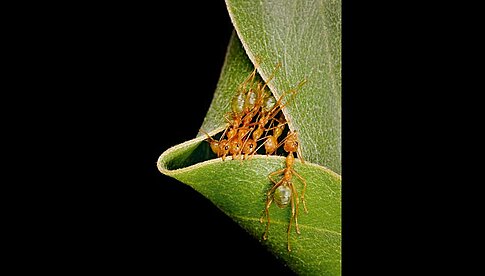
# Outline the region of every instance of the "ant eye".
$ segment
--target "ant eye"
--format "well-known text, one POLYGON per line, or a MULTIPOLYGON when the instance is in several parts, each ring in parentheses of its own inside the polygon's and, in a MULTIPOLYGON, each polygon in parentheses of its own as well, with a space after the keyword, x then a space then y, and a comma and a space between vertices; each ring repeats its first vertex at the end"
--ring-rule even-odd
POLYGON ((253 144, 250 144, 249 147, 252 148, 253 148, 253 144))
POLYGON ((223 148, 226 150, 228 150, 228 146, 227 145, 223 148))

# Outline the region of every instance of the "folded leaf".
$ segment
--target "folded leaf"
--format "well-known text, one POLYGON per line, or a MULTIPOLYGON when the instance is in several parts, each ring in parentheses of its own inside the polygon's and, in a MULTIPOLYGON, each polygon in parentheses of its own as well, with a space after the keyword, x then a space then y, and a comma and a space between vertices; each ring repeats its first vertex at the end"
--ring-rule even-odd
MULTIPOLYGON (((219 158, 196 163, 192 163, 206 154, 209 147, 202 136, 168 149, 160 157, 157 164, 161 172, 191 186, 214 203, 220 209, 256 238, 268 246, 273 253, 284 260, 296 273, 303 274, 336 275, 340 274, 341 258, 341 201, 341 177, 328 169, 318 165, 306 162, 302 165, 299 161, 295 161, 295 169, 307 182, 306 200, 309 213, 305 214, 302 207, 298 216, 301 235, 296 234, 294 224, 290 239, 292 251, 288 253, 287 246, 287 230, 291 214, 290 207, 280 209, 274 203, 270 208, 271 223, 267 241, 262 241, 262 235, 265 229, 265 223, 259 222, 265 208, 266 192, 273 186, 268 177, 271 172, 283 169, 286 158, 278 156, 255 156, 249 160, 235 160, 227 159, 223 161, 219 158), (192 161, 187 161, 189 156, 193 157, 192 161)), ((298 191, 301 191, 302 184, 295 177, 293 181, 298 191)))
MULTIPOLYGON (((285 156, 264 156, 256 155, 250 160, 236 160, 215 158, 205 140, 206 136, 200 132, 196 138, 168 149, 160 156, 157 165, 161 172, 191 186, 214 203, 220 209, 265 245, 279 258, 285 261, 291 269, 300 274, 311 275, 339 275, 341 271, 341 179, 339 174, 341 169, 340 148, 341 111, 340 42, 340 0, 334 1, 325 0, 315 1, 258 1, 226 0, 227 7, 237 33, 232 36, 215 94, 201 128, 212 136, 223 130, 227 122, 224 117, 231 110, 230 103, 240 83, 244 81, 253 69, 253 62, 258 64, 258 80, 267 80, 279 62, 281 66, 268 86, 277 99, 286 91, 295 87, 305 78, 306 84, 297 92, 295 99, 282 110, 292 131, 297 129, 305 163, 296 160, 294 168, 307 182, 306 201, 309 213, 305 214, 300 207, 298 218, 301 232, 299 236, 293 227, 290 237, 292 252, 287 251, 287 230, 291 215, 291 207, 280 209, 274 203, 270 208, 271 224, 267 241, 262 239, 266 224, 260 222, 265 206, 267 192, 273 185, 268 175, 285 167, 285 156)), ((302 182, 294 176, 293 183, 299 193, 302 188, 302 182)))

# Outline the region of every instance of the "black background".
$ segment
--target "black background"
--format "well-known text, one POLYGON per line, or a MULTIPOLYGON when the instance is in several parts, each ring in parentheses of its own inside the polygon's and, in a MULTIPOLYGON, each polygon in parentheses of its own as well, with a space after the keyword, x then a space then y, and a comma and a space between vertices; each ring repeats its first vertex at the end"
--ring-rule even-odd
MULTIPOLYGON (((138 272, 149 270, 217 274, 246 273, 287 275, 292 273, 257 241, 203 197, 186 185, 158 172, 155 161, 164 150, 195 137, 209 106, 217 83, 232 30, 232 25, 223 1, 204 1, 204 3, 136 4, 93 4, 43 7, 39 13, 36 6, 21 7, 20 12, 35 14, 12 41, 19 52, 16 65, 26 72, 17 83, 29 88, 17 88, 19 100, 30 112, 27 120, 15 125, 25 139, 19 140, 28 152, 18 155, 23 169, 15 178, 33 177, 19 186, 24 204, 11 205, 25 212, 15 218, 20 222, 28 222, 26 227, 17 226, 25 247, 15 246, 16 250, 39 260, 34 267, 78 271, 138 272)), ((398 45, 404 40, 399 30, 381 35, 382 22, 364 13, 354 4, 351 9, 344 2, 343 9, 343 183, 343 272, 353 271, 377 275, 377 270, 383 271, 383 263, 393 266, 403 260, 388 252, 400 251, 407 243, 399 231, 412 232, 416 218, 407 200, 398 201, 402 190, 408 189, 395 161, 402 158, 405 143, 398 143, 394 137, 409 137, 414 133, 409 127, 410 112, 405 109, 406 120, 381 123, 382 118, 392 114, 405 94, 398 76, 406 76, 398 71, 388 70, 406 58, 387 46, 398 45), (395 202, 406 211, 383 215, 395 202), (373 164, 378 164, 380 179, 370 178, 369 172, 376 169, 373 164), (385 158, 378 154, 379 150, 386 152, 385 158)))
MULTIPOLYGON (((51 196, 37 196, 51 207, 50 212, 34 208, 28 210, 41 219, 25 230, 35 229, 24 236, 42 244, 35 253, 49 257, 40 264, 52 268, 67 263, 70 270, 135 271, 147 270, 208 273, 213 274, 247 273, 284 275, 291 273, 262 246, 204 198, 185 185, 156 171, 155 160, 165 149, 194 137, 209 106, 223 62, 232 27, 223 0, 194 3, 146 4, 90 4, 44 7, 40 13, 32 6, 22 7, 21 14, 28 8, 38 16, 25 28, 34 34, 18 32, 19 36, 27 38, 21 56, 32 56, 34 66, 23 66, 41 77, 23 79, 19 84, 30 83, 34 85, 32 103, 39 99, 39 112, 28 118, 40 128, 25 128, 39 136, 25 144, 40 141, 38 148, 45 151, 40 162, 51 170, 46 182, 32 182, 51 196)), ((443 151, 457 142, 452 141, 443 147, 435 143, 452 132, 453 124, 441 114, 456 114, 456 96, 449 105, 442 103, 444 88, 434 86, 440 83, 448 84, 464 66, 449 66, 447 57, 457 49, 438 51, 455 39, 461 44, 465 27, 452 30, 446 26, 456 23, 448 15, 460 13, 454 4, 450 12, 437 11, 436 6, 424 7, 349 3, 343 1, 342 79, 343 83, 343 222, 343 272, 356 271, 355 275, 387 275, 405 271, 415 275, 418 266, 425 265, 433 271, 440 267, 449 271, 461 254, 450 254, 448 239, 453 233, 454 208, 446 207, 460 188, 449 188, 452 197, 440 195, 451 178, 447 173, 443 182, 434 178, 459 162, 452 158, 443 158, 443 151), (444 135, 430 136, 441 124, 446 125, 444 135), (447 162, 433 172, 436 156, 447 162), (429 258, 437 252, 440 258, 433 263, 429 258), (410 175, 410 163, 417 173, 410 175), (433 208, 424 209, 432 201, 433 208), (439 77, 431 76, 437 70, 439 77)), ((469 7, 465 5, 461 13, 469 17, 469 7)), ((464 182, 461 173, 455 182, 460 185, 464 182)))
MULTIPOLYGON (((14 152, 13 157, 3 157, 9 165, 17 165, 21 169, 2 188, 13 187, 16 191, 3 194, 5 213, 15 218, 3 228, 14 230, 5 239, 13 244, 6 255, 21 262, 14 269, 30 268, 52 272, 98 271, 109 272, 142 272, 146 270, 230 274, 234 272, 283 275, 291 273, 261 245, 204 198, 187 186, 158 172, 155 163, 159 155, 168 148, 194 137, 209 106, 223 62, 232 27, 223 1, 166 4, 120 3, 22 4, 5 12, 11 16, 5 23, 5 57, 12 60, 3 76, 12 86, 4 92, 3 138, 14 137, 17 143, 3 142, 4 148, 14 152)), ((394 6, 343 1, 343 47, 342 52, 343 110, 343 241, 343 272, 356 271, 355 275, 387 275, 404 270, 415 275, 417 266, 426 265, 434 272, 440 267, 449 271, 461 256, 470 265, 467 250, 449 251, 449 239, 457 228, 469 229, 454 221, 461 216, 451 202, 461 197, 468 201, 470 190, 456 186, 476 182, 462 180, 469 168, 460 169, 452 187, 446 186, 460 161, 448 156, 450 147, 463 148, 454 140, 441 147, 437 142, 457 131, 444 114, 457 115, 457 97, 448 104, 443 102, 445 88, 434 86, 441 83, 447 85, 464 66, 450 66, 448 56, 457 50, 444 48, 456 37, 466 37, 461 31, 451 32, 449 14, 456 14, 456 6, 435 20, 436 7, 394 6), (444 135, 431 135, 443 125, 444 135), (437 253, 440 258, 433 263, 429 257, 437 253), (444 163, 435 170, 431 167, 440 162, 444 163), (437 70, 439 78, 430 76, 437 70), (468 194, 458 197, 459 190, 468 194)), ((468 17, 469 10, 461 12, 468 17)))
POLYGON ((42 62, 50 65, 49 81, 55 80, 51 93, 44 93, 41 100, 58 102, 43 110, 47 117, 38 120, 55 122, 43 125, 43 132, 52 131, 57 135, 46 139, 43 146, 56 164, 51 166, 60 186, 52 189, 56 199, 42 223, 53 243, 42 241, 43 246, 53 248, 57 252, 53 257, 75 270, 90 270, 100 265, 101 270, 130 271, 153 270, 157 273, 172 270, 178 273, 195 272, 213 274, 250 273, 288 275, 293 274, 264 247, 206 199, 186 185, 159 172, 156 166, 157 157, 166 149, 195 137, 211 102, 224 60, 227 46, 233 29, 223 0, 166 5, 124 4, 103 5, 87 4, 83 6, 67 8, 46 26, 32 28, 41 33, 40 39, 48 51, 48 57, 42 57, 42 62), (49 152, 51 146, 61 150, 49 152))

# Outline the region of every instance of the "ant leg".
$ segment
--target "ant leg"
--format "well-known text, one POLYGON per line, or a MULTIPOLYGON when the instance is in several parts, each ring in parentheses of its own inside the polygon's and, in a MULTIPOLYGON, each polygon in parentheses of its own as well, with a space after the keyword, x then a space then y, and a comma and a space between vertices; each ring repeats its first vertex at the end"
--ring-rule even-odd
POLYGON ((219 142, 223 140, 226 133, 230 127, 230 124, 227 124, 224 130, 224 131, 221 136, 219 140, 219 142))
MULTIPOLYGON (((267 222, 265 231, 263 235, 263 240, 267 240, 267 238, 269 230, 270 222, 269 209, 270 205, 271 207, 272 199, 270 195, 267 196, 267 201, 265 207, 265 215, 266 213, 267 222)), ((262 218, 259 220, 262 221, 262 218)))
POLYGON ((288 105, 293 99, 295 95, 296 90, 289 90, 283 92, 273 107, 269 112, 269 115, 270 113, 272 117, 276 116, 278 112, 288 105), (283 104, 282 102, 287 93, 291 93, 292 94, 290 99, 286 100, 283 104))
POLYGON ((226 122, 230 124, 232 121, 229 117, 228 119, 228 114, 227 113, 223 115, 223 117, 226 121, 226 122))
POLYGON ((275 105, 277 108, 273 111, 271 112, 275 112, 276 110, 276 114, 280 109, 281 110, 291 102, 294 98, 299 89, 306 83, 306 79, 304 79, 298 84, 296 88, 285 91, 282 94, 275 105), (291 98, 285 101, 285 103, 281 104, 283 97, 288 93, 292 94, 291 95, 291 98))
POLYGON ((298 148, 297 152, 296 152, 299 159, 300 159, 301 163, 303 163, 304 165, 305 162, 303 158, 299 148, 298 148))
POLYGON ((271 122, 270 128, 266 129, 266 131, 272 130, 277 128, 283 125, 285 125, 288 123, 286 122, 280 122, 279 120, 272 118, 272 120, 277 121, 279 124, 275 126, 271 126, 272 124, 271 122))
POLYGON ((295 221, 295 225, 297 234, 301 234, 299 229, 298 218, 299 203, 299 199, 298 194, 294 186, 295 185, 291 185, 292 193, 292 202, 295 201, 296 201, 295 206, 296 204, 294 213, 295 221))
POLYGON ((296 94, 303 84, 307 82, 306 81, 305 79, 299 83, 297 87, 298 88, 288 90, 283 92, 277 101, 274 106, 269 112, 270 116, 272 114, 275 114, 270 117, 272 117, 276 116, 277 113, 285 107, 293 100, 296 95, 296 94), (287 100, 282 104, 282 101, 284 97, 287 93, 289 93, 291 94, 291 98, 287 100))
MULTIPOLYGON (((267 220, 267 223, 265 232, 262 239, 266 240, 269 229, 270 222, 269 211, 269 207, 270 207, 273 200, 272 196, 275 189, 281 185, 282 185, 283 181, 281 180, 277 183, 272 177, 272 175, 275 175, 280 173, 284 171, 284 169, 280 170, 272 173, 268 176, 270 179, 274 184, 274 185, 267 194, 267 199, 265 207, 265 212, 267 220)), ((262 222, 262 216, 259 221, 262 222)))
POLYGON ((207 137, 206 141, 210 144, 210 147, 213 152, 218 156, 216 157, 220 157, 219 145, 219 141, 216 140, 211 137, 206 131, 201 128, 200 127, 199 132, 200 132, 206 135, 207 137))
POLYGON ((258 66, 255 66, 254 70, 252 72, 245 80, 240 86, 241 89, 245 89, 247 84, 250 82, 252 82, 254 79, 258 66))
MULTIPOLYGON (((245 134, 240 138, 243 139, 244 139, 244 143, 243 141, 240 152, 241 156, 244 149, 248 140, 250 139, 251 135, 250 135, 253 128, 241 127, 240 130, 246 130, 249 132, 245 134), (244 136, 248 136, 245 139, 244 138, 244 136)), ((242 158, 242 160, 244 160, 246 159, 248 154, 245 152, 242 158)))
POLYGON ((292 134, 288 134, 290 135, 284 136, 286 137, 282 139, 278 144, 276 148, 277 148, 277 149, 283 145, 290 136, 292 134))
POLYGON ((300 175, 292 168, 291 170, 293 174, 299 178, 302 182, 303 184, 303 188, 301 196, 301 199, 303 203, 305 213, 309 213, 308 212, 306 205, 306 202, 304 197, 307 185, 307 183, 305 179, 300 175))
MULTIPOLYGON (((266 140, 254 150, 248 159, 249 160, 253 157, 262 146, 264 146, 264 144, 265 144, 267 140, 266 140)), ((255 141, 256 143, 266 138, 267 137, 262 137, 255 141)))
POLYGON ((294 197, 292 196, 290 201, 291 203, 291 214, 290 221, 288 226, 287 235, 287 247, 288 251, 291 251, 290 242, 291 227, 294 219, 295 219, 295 210, 294 197))
POLYGON ((272 177, 272 176, 283 173, 285 169, 281 169, 281 170, 276 171, 268 175, 268 177, 274 184, 275 185, 276 185, 280 182, 275 181, 272 177))
MULTIPOLYGON (((270 222, 269 209, 273 200, 273 196, 274 190, 278 187, 282 185, 283 181, 283 179, 278 182, 275 182, 274 179, 273 180, 271 176, 269 176, 270 180, 274 183, 274 185, 267 193, 267 198, 265 208, 265 213, 267 220, 266 228, 264 233, 263 235, 263 239, 266 241, 269 230, 270 222)), ((262 224, 263 218, 261 216, 260 221, 262 224)), ((278 171, 272 174, 280 173, 282 172, 278 171)))
POLYGON ((268 132, 272 129, 273 125, 273 122, 275 121, 271 120, 271 122, 269 124, 268 128, 264 128, 265 130, 265 135, 264 135, 265 137, 268 136, 268 132))
POLYGON ((263 86, 261 90, 264 90, 267 85, 274 77, 277 71, 281 66, 281 62, 278 62, 275 68, 275 69, 268 79, 263 86))
MULTIPOLYGON (((253 151, 248 159, 248 160, 252 159, 252 158, 257 152, 266 142, 268 140, 266 140, 253 151)), ((265 138, 267 137, 265 137, 258 139, 256 142, 256 143, 264 139, 265 138)))
MULTIPOLYGON (((266 218, 267 218, 266 209, 266 207, 264 211, 263 211, 259 220, 262 225, 263 222, 265 217, 266 218)), ((267 196, 267 197, 266 201, 265 206, 267 205, 269 200, 271 199, 267 196)))
POLYGON ((305 162, 301 153, 301 148, 300 143, 298 143, 298 147, 296 152, 297 156, 300 160, 300 162, 304 164, 305 162))
POLYGON ((298 87, 294 89, 297 90, 301 89, 301 88, 307 81, 308 80, 304 79, 301 81, 300 82, 297 86, 298 87))
POLYGON ((283 181, 283 179, 277 183, 267 192, 267 196, 269 196, 273 194, 275 190, 275 189, 282 185, 283 181))
POLYGON ((218 141, 214 139, 206 132, 206 131, 201 128, 199 128, 199 132, 200 132, 206 135, 209 140, 214 141, 218 141))

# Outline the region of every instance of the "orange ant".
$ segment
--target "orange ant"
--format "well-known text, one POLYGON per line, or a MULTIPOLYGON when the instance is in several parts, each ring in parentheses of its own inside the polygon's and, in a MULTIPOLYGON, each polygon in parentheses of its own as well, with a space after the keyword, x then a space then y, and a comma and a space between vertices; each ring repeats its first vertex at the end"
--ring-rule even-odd
POLYGON ((269 155, 273 154, 278 148, 279 147, 277 139, 280 137, 284 130, 287 123, 284 117, 283 113, 282 112, 279 119, 275 119, 278 123, 278 125, 274 127, 270 127, 268 130, 274 129, 273 130, 273 134, 271 135, 266 135, 265 137, 266 139, 264 143, 263 143, 265 148, 266 154, 269 155))
MULTIPOLYGON (((290 237, 291 227, 294 219, 296 231, 300 235, 300 231, 298 223, 298 219, 299 201, 298 194, 292 181, 292 176, 295 175, 303 182, 303 189, 301 195, 301 199, 303 203, 305 213, 308 213, 304 196, 307 184, 305 179, 301 176, 293 169, 294 159, 293 153, 296 152, 301 161, 302 159, 298 148, 299 144, 296 132, 290 132, 285 139, 284 144, 284 150, 289 153, 286 158, 286 168, 273 172, 268 176, 274 185, 267 193, 267 198, 265 208, 265 213, 267 220, 266 229, 262 238, 265 240, 267 239, 270 223, 269 208, 274 200, 279 208, 284 208, 290 204, 291 206, 291 216, 287 232, 288 251, 291 251, 290 242, 290 237), (278 181, 274 181, 273 176, 281 174, 284 176, 278 181)), ((260 222, 263 223, 263 217, 261 217, 260 222)))
POLYGON ((218 158, 222 156, 223 160, 225 157, 229 152, 229 141, 226 139, 216 140, 211 137, 207 132, 202 129, 198 129, 207 136, 207 141, 209 142, 211 150, 217 155, 218 158))
MULTIPOLYGON (((254 141, 259 141, 265 130, 266 130, 265 140, 262 144, 265 146, 266 154, 269 155, 274 153, 278 147, 277 144, 277 139, 282 133, 285 127, 286 121, 282 113, 279 120, 274 118, 285 106, 289 104, 303 84, 305 84, 307 80, 302 80, 295 89, 290 90, 283 93, 278 100, 271 100, 271 97, 266 100, 265 104, 262 113, 261 111, 262 116, 257 118, 257 122, 253 123, 258 127, 252 132, 252 137, 254 141), (270 124, 269 128, 265 127, 270 120, 275 121, 279 123, 276 127, 272 128, 270 124), (287 93, 291 93, 291 98, 289 99, 283 104, 282 103, 284 97, 287 93), (273 135, 267 135, 268 131, 273 129, 273 135)), ((258 147, 255 152, 260 148, 258 147)))

